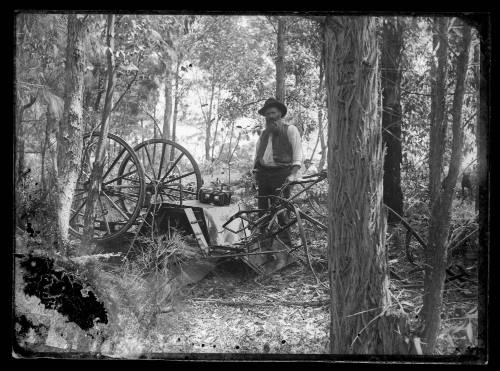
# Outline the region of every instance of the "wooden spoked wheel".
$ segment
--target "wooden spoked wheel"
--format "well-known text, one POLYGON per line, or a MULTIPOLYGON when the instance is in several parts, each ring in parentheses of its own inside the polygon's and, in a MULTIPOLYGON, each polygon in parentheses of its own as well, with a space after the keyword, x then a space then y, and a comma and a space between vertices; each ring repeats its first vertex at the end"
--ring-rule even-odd
MULTIPOLYGON (((121 236, 134 225, 144 202, 145 192, 144 174, 142 165, 133 149, 122 138, 109 133, 105 143, 106 153, 98 201, 94 226, 94 241, 106 241, 121 236), (123 162, 127 160, 126 166, 123 162)), ((78 237, 82 237, 83 223, 90 182, 90 178, 100 136, 98 133, 84 134, 82 160, 71 210, 70 223, 70 232, 78 237)))
MULTIPOLYGON (((166 202, 170 203, 179 204, 185 200, 194 199, 198 199, 198 192, 202 185, 202 177, 198 166, 195 160, 189 152, 182 146, 172 141, 164 139, 151 139, 141 143, 134 148, 135 153, 142 165, 144 172, 145 190, 146 194, 143 207, 148 207, 153 204, 158 204, 166 202)), ((119 169, 119 175, 128 172, 128 162, 132 159, 132 155, 124 160, 119 169)))

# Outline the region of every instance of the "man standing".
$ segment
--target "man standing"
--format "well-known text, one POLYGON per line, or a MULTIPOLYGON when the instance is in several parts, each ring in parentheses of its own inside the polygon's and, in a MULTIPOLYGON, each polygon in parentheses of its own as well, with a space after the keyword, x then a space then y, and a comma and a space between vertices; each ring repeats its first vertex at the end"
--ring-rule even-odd
MULTIPOLYGON (((302 160, 302 146, 300 134, 296 126, 284 123, 282 119, 287 114, 287 108, 284 104, 273 98, 268 98, 258 113, 265 116, 266 122, 265 130, 261 134, 256 145, 256 153, 254 165, 254 170, 258 187, 258 195, 262 196, 277 195, 276 189, 280 187, 287 181, 292 181, 297 178, 297 173, 301 166, 302 160)), ((269 199, 261 196, 258 200, 258 209, 267 209, 269 205, 269 199)), ((290 246, 291 242, 290 236, 288 230, 280 234, 280 239, 285 243, 290 246)), ((285 256, 282 254, 276 254, 276 269, 285 264, 285 256)), ((286 215, 280 214, 280 225, 286 223, 286 215)), ((290 197, 290 186, 284 192, 284 197, 290 197)))

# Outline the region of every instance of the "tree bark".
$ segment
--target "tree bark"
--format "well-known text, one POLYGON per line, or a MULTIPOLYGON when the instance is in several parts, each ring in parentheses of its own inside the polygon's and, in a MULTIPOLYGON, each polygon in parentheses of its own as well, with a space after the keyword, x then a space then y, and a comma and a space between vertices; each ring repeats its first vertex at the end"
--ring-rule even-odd
POLYGON ((94 110, 95 112, 99 111, 99 110, 102 94, 104 90, 104 83, 105 77, 102 70, 101 65, 102 64, 98 63, 94 66, 97 70, 97 75, 98 75, 97 79, 98 83, 97 84, 97 91, 96 98, 94 104, 94 110))
POLYGON ((114 72, 115 68, 114 49, 114 14, 109 14, 107 18, 107 86, 104 105, 101 122, 100 134, 96 150, 95 159, 92 168, 90 179, 88 195, 85 207, 83 233, 81 243, 81 254, 91 254, 93 250, 92 245, 94 230, 94 223, 96 216, 96 206, 101 193, 101 187, 105 156, 107 149, 107 138, 109 130, 109 125, 112 106, 112 100, 114 89, 114 72))
POLYGON ((58 135, 57 172, 57 185, 58 191, 57 202, 58 235, 59 247, 64 250, 68 241, 68 231, 71 206, 81 160, 82 144, 82 113, 84 58, 84 43, 87 36, 85 25, 80 14, 68 14, 67 39, 65 77, 64 112, 58 135))
POLYGON ((485 37, 490 31, 491 23, 488 21, 481 24, 480 29, 482 40, 479 53, 479 108, 477 126, 477 141, 478 145, 477 154, 478 167, 477 180, 477 191, 476 196, 477 200, 479 232, 478 271, 478 295, 479 299, 478 306, 478 347, 482 350, 483 354, 488 354, 489 345, 488 342, 488 323, 489 277, 490 220, 489 216, 490 194, 489 152, 490 148, 489 143, 490 134, 489 130, 491 125, 490 113, 491 101, 490 94, 491 44, 491 35, 489 38, 485 37))
MULTIPOLYGON (((396 16, 384 19, 382 34, 381 79, 383 96, 382 131, 383 144, 386 149, 386 153, 384 161, 384 203, 401 216, 403 216, 403 196, 401 188, 401 167, 402 156, 401 133, 401 118, 402 114, 400 89, 401 75, 401 61, 403 45, 403 24, 396 16)), ((388 215, 388 222, 390 226, 400 221, 391 211, 388 215)))
MULTIPOLYGON (((465 80, 467 72, 471 39, 471 28, 464 22, 462 30, 463 38, 456 64, 456 83, 453 101, 452 114, 453 118, 452 123, 452 148, 449 169, 443 183, 443 188, 434 188, 436 184, 430 183, 430 189, 435 193, 431 195, 431 212, 429 226, 428 247, 425 252, 425 268, 423 306, 421 311, 424 328, 423 335, 425 345, 424 350, 428 355, 434 352, 441 321, 442 299, 447 263, 447 241, 450 223, 452 202, 462 158, 464 131, 462 127, 462 112, 465 80)), ((440 44, 447 38, 447 27, 441 28, 447 23, 440 21, 440 44)), ((438 124, 431 128, 431 134, 436 138, 446 139, 437 131, 443 129, 438 124)), ((431 157, 430 162, 432 166, 443 162, 439 159, 431 157)), ((438 145, 444 148, 444 142, 431 142, 430 145, 438 145)), ((446 63, 446 55, 439 57, 438 62, 446 63)), ((433 167, 433 177, 438 174, 433 167)), ((442 69, 442 65, 438 64, 438 70, 442 69)), ((443 153, 434 150, 433 154, 443 153)), ((438 107, 444 111, 446 107, 438 107)), ((446 94, 445 90, 440 92, 446 94)))
POLYGON ((171 63, 168 61, 165 76, 165 107, 164 114, 163 135, 164 139, 170 139, 171 127, 172 115, 173 111, 172 102, 172 82, 171 63))
POLYGON ((211 136, 212 121, 212 113, 213 103, 215 91, 215 78, 216 77, 212 76, 213 80, 211 86, 211 93, 210 98, 209 109, 208 113, 205 117, 206 126, 205 127, 205 160, 210 161, 211 136))
POLYGON ((443 156, 445 148, 447 121, 445 116, 446 98, 447 63, 448 41, 448 27, 449 19, 445 17, 435 18, 433 29, 433 47, 436 51, 437 63, 431 63, 431 121, 429 163, 429 192, 431 208, 439 192, 441 185, 441 177, 443 166, 443 156))
POLYGON ((286 22, 283 17, 278 17, 277 43, 276 73, 276 99, 281 102, 285 103, 285 67, 284 63, 285 55, 285 32, 286 22))
POLYGON ((47 188, 47 184, 45 170, 46 168, 45 163, 47 148, 49 144, 50 133, 49 122, 49 118, 47 113, 46 115, 46 120, 44 138, 42 147, 41 160, 41 179, 42 193, 43 191, 44 193, 47 188))
POLYGON ((29 103, 23 105, 21 100, 19 96, 17 97, 16 132, 16 139, 17 143, 16 150, 16 157, 17 161, 16 165, 17 169, 16 176, 17 174, 16 184, 22 177, 24 171, 25 163, 25 156, 24 158, 25 150, 24 131, 24 127, 22 123, 23 119, 24 111, 31 107, 37 100, 37 96, 32 96, 29 103))
POLYGON ((181 65, 180 59, 177 63, 176 68, 175 82, 174 93, 174 108, 172 124, 172 140, 175 141, 176 139, 176 131, 178 112, 178 107, 180 99, 179 87, 180 75, 179 77, 180 63, 181 65))
POLYGON ((318 134, 320 142, 321 150, 321 155, 318 166, 318 170, 320 171, 324 168, 327 157, 328 148, 327 144, 325 140, 323 120, 323 108, 325 104, 326 99, 324 91, 324 82, 325 60, 325 48, 324 31, 323 29, 322 36, 321 51, 320 55, 319 68, 319 77, 318 98, 319 102, 318 111, 318 117, 319 129, 318 134))
POLYGON ((385 244, 386 223, 383 208, 383 155, 379 92, 380 86, 377 77, 378 57, 375 19, 371 17, 331 16, 326 18, 325 33, 325 66, 328 118, 328 172, 329 188, 328 255, 331 297, 330 351, 334 354, 383 354, 408 353, 408 348, 403 338, 408 332, 407 319, 403 313, 390 311, 389 281, 385 244))

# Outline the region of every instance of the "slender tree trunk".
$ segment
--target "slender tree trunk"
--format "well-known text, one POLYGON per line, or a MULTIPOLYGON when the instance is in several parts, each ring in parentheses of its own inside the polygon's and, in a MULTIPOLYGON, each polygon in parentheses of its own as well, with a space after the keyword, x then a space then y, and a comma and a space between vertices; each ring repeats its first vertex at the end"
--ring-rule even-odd
POLYGON ((85 16, 74 14, 68 14, 68 23, 65 78, 64 111, 58 135, 57 176, 57 184, 58 192, 57 199, 58 238, 61 249, 65 249, 68 241, 68 231, 71 206, 81 160, 82 144, 82 113, 84 58, 84 41, 87 36, 85 24, 81 19, 85 16))
POLYGON ((176 68, 175 82, 174 99, 174 108, 172 126, 172 140, 175 141, 176 139, 176 129, 178 113, 178 107, 180 99, 179 89, 179 85, 180 79, 179 72, 181 63, 180 59, 177 63, 176 68))
POLYGON ((217 97, 217 110, 216 114, 217 118, 216 117, 215 127, 212 144, 211 147, 211 157, 210 159, 212 163, 214 160, 214 154, 218 132, 218 127, 220 119, 219 110, 220 100, 220 96, 221 90, 219 86, 217 97))
MULTIPOLYGON (((386 153, 384 161, 384 203, 401 216, 403 215, 403 196, 401 188, 401 167, 402 156, 401 133, 401 118, 402 114, 400 89, 401 75, 401 61, 403 45, 403 23, 395 16, 384 19, 382 34, 381 80, 383 96, 382 100, 383 104, 382 122, 383 134, 382 132, 383 143, 386 148, 386 153)), ((388 221, 389 225, 397 224, 399 220, 393 213, 388 212, 388 221)))
MULTIPOLYGON (((477 153, 478 168, 477 173, 477 189, 476 194, 478 209, 479 239, 478 243, 479 247, 478 256, 478 290, 478 347, 483 353, 483 355, 489 354, 488 350, 491 346, 488 342, 489 319, 488 312, 489 291, 490 233, 490 187, 489 152, 490 148, 489 144, 491 120, 490 115, 491 104, 490 91, 491 87, 489 78, 491 65, 491 36, 484 38, 480 44, 479 57, 479 108, 477 126, 477 142, 478 146, 477 153)), ((486 35, 490 32, 491 20, 480 24, 480 29, 481 35, 486 35)))
POLYGON ((17 144, 16 148, 17 160, 17 177, 16 184, 21 178, 24 171, 25 165, 25 148, 24 131, 23 120, 24 112, 32 106, 37 100, 37 96, 32 96, 29 103, 23 105, 21 100, 18 98, 17 102, 16 127, 16 138, 17 144))
MULTIPOLYGON (((476 141, 477 155, 476 160, 477 160, 476 183, 474 189, 474 200, 475 212, 478 214, 479 210, 479 159, 480 155, 479 152, 481 144, 481 139, 480 126, 482 125, 481 108, 482 101, 481 92, 482 84, 485 82, 482 80, 481 59, 481 53, 480 44, 474 49, 474 63, 478 66, 474 68, 474 77, 473 81, 474 87, 477 93, 476 104, 476 120, 475 135, 476 141)), ((483 95, 483 99, 485 98, 483 95)))
MULTIPOLYGON (((433 354, 441 321, 442 299, 447 262, 447 241, 451 216, 451 206, 462 158, 464 132, 462 126, 462 112, 465 81, 468 63, 471 38, 471 28, 464 22, 462 31, 463 37, 460 53, 457 59, 456 70, 456 84, 453 101, 452 114, 453 118, 452 129, 453 136, 451 158, 448 172, 443 184, 443 189, 438 188, 432 198, 431 211, 429 226, 428 248, 425 252, 426 263, 425 268, 423 307, 421 312, 424 326, 423 334, 426 354, 433 354)), ((441 42, 447 35, 447 28, 441 29, 441 42)), ((433 144, 444 147, 442 142, 433 144)), ((435 126, 431 130, 440 129, 435 126)), ((439 137, 436 132, 434 137, 439 137)), ((434 159, 437 165, 438 160, 434 159)))
POLYGON ((96 63, 95 67, 97 70, 97 81, 98 81, 97 85, 97 89, 96 98, 94 104, 94 111, 98 113, 99 110, 102 94, 104 90, 104 86, 105 76, 102 70, 102 67, 100 63, 96 63))
POLYGON ((47 113, 46 115, 46 120, 44 138, 42 147, 41 162, 41 179, 42 193, 43 191, 44 193, 47 188, 47 184, 45 171, 46 167, 45 165, 46 161, 46 156, 47 148, 49 144, 49 140, 50 136, 49 135, 50 131, 49 124, 49 118, 47 113))
POLYGON ((103 112, 101 121, 100 134, 96 150, 95 158, 92 169, 87 200, 86 201, 84 217, 84 226, 81 247, 82 254, 88 254, 92 253, 92 243, 94 231, 94 223, 96 215, 97 204, 102 191, 101 187, 105 156, 107 149, 107 141, 112 105, 112 100, 114 89, 114 75, 115 63, 113 49, 114 51, 114 14, 109 14, 107 18, 107 72, 107 86, 103 112))
POLYGON ((172 115, 173 111, 172 102, 172 81, 171 64, 172 63, 168 62, 165 77, 165 109, 164 114, 163 135, 164 139, 170 139, 171 127, 172 115))
MULTIPOLYGON (((179 57, 176 66, 175 78, 174 95, 174 108, 172 122, 172 133, 171 140, 175 142, 176 140, 176 130, 178 114, 178 106, 181 99, 179 88, 180 77, 179 72, 181 64, 181 57, 179 57)), ((175 149, 172 145, 169 160, 173 161, 175 154, 175 149)))
MULTIPOLYGON (((143 142, 145 141, 144 130, 144 124, 143 119, 140 120, 141 126, 141 142, 143 142)), ((145 151, 140 151, 141 155, 141 161, 144 165, 146 162, 145 162, 146 160, 145 155, 145 151)))
POLYGON ((283 17, 278 17, 277 43, 276 73, 276 99, 281 102, 285 103, 285 67, 284 63, 285 55, 285 32, 286 22, 283 17))
POLYGON ((215 77, 213 81, 212 80, 209 108, 208 114, 205 119, 206 120, 205 135, 205 159, 210 162, 210 148, 211 138, 212 116, 212 110, 214 97, 215 87, 215 77))
POLYGON ((312 151, 310 156, 309 159, 312 162, 318 146, 319 145, 320 137, 320 130, 319 126, 323 125, 322 124, 322 120, 318 111, 318 133, 315 144, 312 151))
POLYGON ((329 188, 328 254, 331 297, 330 349, 333 354, 384 354, 405 353, 409 350, 403 339, 408 330, 405 314, 390 310, 389 282, 385 243, 386 222, 383 207, 383 155, 381 123, 379 112, 379 82, 377 78, 378 56, 375 18, 359 16, 328 17, 325 22, 325 64, 328 114, 328 166, 329 188))
POLYGON ((429 186, 430 204, 431 208, 440 190, 443 165, 443 156, 445 148, 447 121, 445 116, 446 98, 447 62, 448 40, 448 26, 449 20, 446 16, 434 20, 434 28, 433 46, 436 51, 437 63, 432 63, 431 68, 431 122, 430 141, 429 164, 429 186))
MULTIPOLYGON (((46 135, 47 146, 49 155, 49 172, 47 176, 48 180, 48 184, 47 185, 49 190, 52 190, 57 183, 57 155, 58 151, 57 140, 59 133, 59 129, 62 118, 63 112, 60 113, 60 117, 58 116, 58 112, 51 107, 49 102, 47 105, 46 117, 47 115, 47 129, 48 133, 46 135), (51 139, 54 138, 52 145, 51 143, 51 139)), ((53 202, 53 192, 49 192, 49 199, 53 202)), ((64 111, 64 107, 60 110, 64 111)), ((62 102, 62 106, 65 104, 62 102)))
MULTIPOLYGON (((327 156, 327 144, 325 140, 323 118, 323 109, 325 101, 324 84, 325 55, 325 45, 324 40, 322 40, 321 53, 319 69, 319 76, 318 97, 319 101, 318 110, 318 138, 320 142, 321 150, 321 155, 320 160, 318 166, 318 170, 321 171, 325 164, 327 156)), ((324 37, 324 31, 323 34, 324 37)))
POLYGON ((22 176, 24 169, 24 165, 25 161, 24 156, 25 148, 24 135, 22 121, 23 112, 21 99, 17 97, 16 127, 16 152, 15 150, 16 158, 16 179, 15 184, 17 185, 22 178, 22 176))
MULTIPOLYGON (((319 135, 321 150, 321 155, 318 166, 318 170, 320 170, 321 171, 324 167, 326 162, 327 156, 328 148, 327 144, 325 140, 324 129, 324 125, 322 124, 319 129, 319 135)), ((319 112, 317 116, 323 116, 323 112, 319 112)))

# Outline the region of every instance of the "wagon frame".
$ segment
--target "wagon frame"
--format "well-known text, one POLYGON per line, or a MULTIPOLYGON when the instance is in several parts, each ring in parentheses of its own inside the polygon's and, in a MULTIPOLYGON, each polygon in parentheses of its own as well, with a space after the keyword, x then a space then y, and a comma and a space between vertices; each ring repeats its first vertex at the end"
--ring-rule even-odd
MULTIPOLYGON (((306 265, 314 272, 309 256, 308 239, 304 225, 304 220, 308 222, 320 232, 326 233, 327 229, 326 225, 308 213, 301 210, 296 202, 300 195, 308 193, 313 186, 326 179, 326 170, 283 185, 276 196, 268 196, 271 202, 269 209, 240 210, 232 215, 222 226, 225 230, 238 235, 243 234, 243 238, 231 245, 220 245, 212 243, 206 229, 206 222, 200 209, 189 205, 189 200, 197 200, 200 189, 203 183, 198 165, 191 154, 182 146, 172 141, 164 139, 149 139, 132 148, 121 138, 112 134, 108 134, 108 155, 101 183, 98 206, 101 212, 96 215, 94 240, 98 245, 116 240, 125 235, 133 235, 131 247, 139 233, 144 230, 144 225, 155 226, 150 222, 163 213, 170 214, 168 220, 173 216, 187 218, 204 258, 210 259, 225 258, 241 258, 248 262, 248 257, 255 255, 274 255, 280 253, 292 254, 300 249, 304 251, 306 265), (289 229, 295 224, 299 233, 300 243, 294 246, 288 246, 282 242, 278 234, 289 229), (261 245, 265 240, 276 241, 282 249, 263 251, 261 245), (283 190, 294 185, 300 185, 303 189, 287 198, 283 198, 283 190), (286 225, 280 225, 278 215, 286 212, 290 217, 286 225), (239 219, 241 228, 235 229, 229 225, 239 219), (190 185, 182 181, 186 178, 192 180, 190 185), (110 220, 112 212, 114 220, 110 220)), ((86 201, 85 192, 88 196, 88 179, 92 166, 92 151, 99 139, 99 133, 86 133, 84 137, 82 162, 70 219, 70 231, 77 238, 81 236, 82 224, 78 224, 83 218, 86 201)), ((316 217, 326 217, 318 212, 316 217)))

